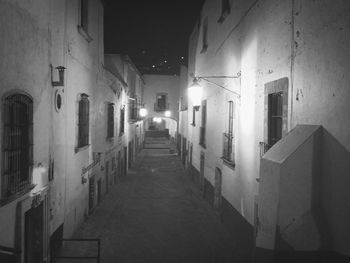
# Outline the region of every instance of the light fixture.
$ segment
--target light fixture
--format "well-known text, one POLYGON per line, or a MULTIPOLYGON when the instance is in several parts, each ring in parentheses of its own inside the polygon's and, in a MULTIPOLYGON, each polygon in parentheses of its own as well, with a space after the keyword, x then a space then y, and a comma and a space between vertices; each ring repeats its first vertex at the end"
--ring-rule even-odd
POLYGON ((197 78, 194 78, 193 82, 188 89, 188 95, 190 100, 191 100, 193 107, 197 108, 197 111, 201 103, 202 97, 202 91, 203 89, 201 85, 199 85, 198 80, 197 78))
POLYGON ((53 67, 50 63, 51 71, 51 80, 52 86, 64 86, 64 73, 65 67, 61 66, 56 67, 55 69, 57 69, 59 74, 59 81, 53 81, 53 67))
POLYGON ((147 113, 147 109, 143 108, 141 108, 139 112, 140 116, 140 117, 144 117, 147 116, 148 112, 147 113))
POLYGON ((170 117, 171 115, 171 111, 167 110, 169 111, 165 111, 164 115, 166 116, 164 117, 170 117))
POLYGON ((193 106, 197 111, 199 107, 202 99, 202 88, 198 81, 202 80, 202 79, 219 87, 224 89, 238 96, 238 99, 241 95, 221 85, 210 80, 208 79, 222 79, 229 78, 233 79, 236 78, 240 78, 241 74, 239 71, 235 76, 194 76, 191 73, 191 77, 193 77, 193 82, 189 88, 188 89, 188 93, 189 97, 192 102, 193 106))

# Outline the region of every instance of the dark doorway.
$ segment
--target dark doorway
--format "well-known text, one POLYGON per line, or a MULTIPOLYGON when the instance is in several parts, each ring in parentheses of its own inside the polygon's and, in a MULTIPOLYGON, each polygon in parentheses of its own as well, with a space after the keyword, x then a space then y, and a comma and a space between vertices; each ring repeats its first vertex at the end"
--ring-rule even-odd
POLYGON ((202 192, 204 191, 204 174, 205 160, 205 156, 204 152, 201 152, 200 159, 200 170, 199 183, 199 187, 202 192))
POLYGON ((221 189, 222 187, 222 174, 220 169, 218 168, 216 168, 215 171, 215 185, 214 192, 214 208, 218 211, 220 212, 221 211, 222 195, 221 189))
POLYGON ((118 154, 118 161, 117 163, 118 167, 117 169, 119 178, 122 174, 122 170, 123 172, 122 167, 122 161, 121 156, 121 152, 119 149, 118 154))
POLYGON ((36 207, 31 209, 25 213, 25 263, 39 263, 43 262, 43 228, 44 224, 43 215, 43 201, 36 207))
POLYGON ((109 189, 109 161, 106 161, 105 164, 105 172, 106 188, 106 193, 108 193, 109 189))
POLYGON ((278 141, 282 138, 283 120, 283 92, 278 92, 276 93, 272 93, 268 95, 268 147, 271 147, 278 141))
POLYGON ((93 175, 90 179, 89 177, 89 212, 90 214, 93 210, 94 206, 95 190, 95 179, 93 175))
POLYGON ((132 148, 132 141, 130 141, 128 145, 129 150, 128 153, 128 168, 130 169, 132 165, 132 155, 133 155, 132 151, 133 153, 132 148))
POLYGON ((101 180, 100 178, 97 182, 97 199, 98 205, 101 201, 101 180))
POLYGON ((182 140, 183 138, 182 147, 182 162, 185 167, 186 164, 186 157, 187 153, 186 149, 187 139, 183 137, 182 140))
POLYGON ((124 160, 123 171, 123 176, 126 176, 127 172, 127 155, 128 151, 127 147, 124 147, 124 157, 123 155, 124 160))

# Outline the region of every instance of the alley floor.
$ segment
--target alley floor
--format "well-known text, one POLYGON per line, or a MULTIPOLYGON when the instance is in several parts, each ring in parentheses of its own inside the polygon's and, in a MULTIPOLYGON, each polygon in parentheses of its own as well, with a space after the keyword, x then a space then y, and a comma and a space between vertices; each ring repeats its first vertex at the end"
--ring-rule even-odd
POLYGON ((202 197, 199 191, 188 178, 178 156, 166 147, 159 147, 154 143, 155 147, 141 151, 133 168, 129 170, 127 175, 119 180, 118 184, 111 188, 101 203, 94 212, 75 234, 75 238, 101 238, 101 263, 107 263, 158 263, 179 263, 234 262, 232 247, 235 242, 221 223, 218 215, 202 197))

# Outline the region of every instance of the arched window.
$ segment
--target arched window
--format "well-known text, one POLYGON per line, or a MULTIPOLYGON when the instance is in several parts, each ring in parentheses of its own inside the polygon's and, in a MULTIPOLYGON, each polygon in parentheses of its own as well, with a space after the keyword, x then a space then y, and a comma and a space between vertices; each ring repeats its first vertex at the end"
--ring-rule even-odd
POLYGON ((6 97, 4 101, 4 120, 3 124, 4 126, 3 163, 2 186, 2 197, 9 197, 21 191, 31 183, 31 173, 33 161, 33 103, 31 98, 22 94, 13 94, 6 97))
POLYGON ((89 102, 88 95, 86 94, 82 94, 79 102, 78 129, 78 148, 85 147, 83 146, 89 145, 89 102))

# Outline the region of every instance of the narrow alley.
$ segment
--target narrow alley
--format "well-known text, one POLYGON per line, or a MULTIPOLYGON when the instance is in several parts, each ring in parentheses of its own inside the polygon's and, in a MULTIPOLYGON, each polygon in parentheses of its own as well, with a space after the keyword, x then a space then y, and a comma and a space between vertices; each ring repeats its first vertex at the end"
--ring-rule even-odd
POLYGON ((117 185, 112 188, 92 215, 75 234, 75 238, 101 238, 101 263, 114 262, 122 263, 127 262, 150 262, 154 263, 159 262, 233 262, 233 253, 232 246, 235 242, 221 223, 219 217, 209 205, 201 197, 200 193, 189 180, 176 154, 171 154, 169 150, 173 146, 167 141, 154 140, 153 142, 148 141, 148 148, 141 151, 135 166, 127 175, 119 180, 117 185))

